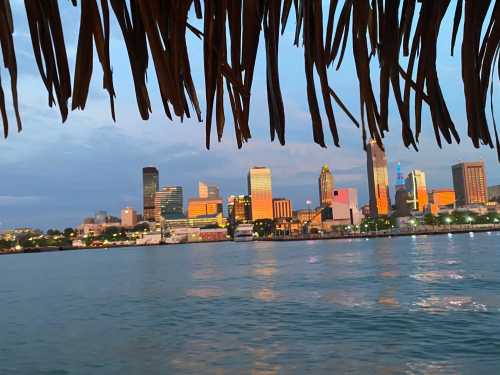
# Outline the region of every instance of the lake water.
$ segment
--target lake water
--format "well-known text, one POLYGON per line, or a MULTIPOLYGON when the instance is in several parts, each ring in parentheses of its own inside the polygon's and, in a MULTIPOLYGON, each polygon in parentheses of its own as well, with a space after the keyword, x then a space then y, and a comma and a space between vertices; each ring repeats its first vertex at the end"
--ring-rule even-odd
POLYGON ((0 374, 6 374, 267 374, 352 373, 381 374, 496 374, 500 372, 500 233, 465 235, 278 243, 268 242, 203 244, 0 256, 0 374))

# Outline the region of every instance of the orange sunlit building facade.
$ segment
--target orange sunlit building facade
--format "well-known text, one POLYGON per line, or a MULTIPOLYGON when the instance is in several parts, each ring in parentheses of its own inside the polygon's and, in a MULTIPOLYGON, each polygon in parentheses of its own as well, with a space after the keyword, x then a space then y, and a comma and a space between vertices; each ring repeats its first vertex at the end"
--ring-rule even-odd
POLYGON ((385 153, 377 144, 373 139, 367 144, 367 169, 369 189, 370 207, 370 214, 372 217, 376 217, 389 214, 390 210, 389 181, 388 176, 387 161, 385 153))
POLYGON ((193 198, 188 200, 188 218, 197 218, 199 217, 216 215, 222 213, 223 207, 223 202, 221 198, 215 199, 193 198))
POLYGON ((269 168, 263 167, 254 167, 249 170, 248 177, 248 193, 251 198, 251 207, 252 219, 253 221, 261 219, 273 219, 273 203, 272 194, 271 171, 269 168))
POLYGON ((430 203, 435 205, 439 207, 451 206, 455 206, 456 200, 455 191, 452 189, 433 189, 429 194, 429 199, 430 203))

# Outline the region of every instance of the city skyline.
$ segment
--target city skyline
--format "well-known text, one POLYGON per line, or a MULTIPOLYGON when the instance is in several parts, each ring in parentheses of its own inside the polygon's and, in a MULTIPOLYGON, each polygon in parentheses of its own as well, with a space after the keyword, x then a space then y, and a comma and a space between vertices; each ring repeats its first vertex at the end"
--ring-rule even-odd
MULTIPOLYGON (((227 198, 231 195, 247 194, 247 187, 244 182, 244 171, 240 173, 242 178, 239 183, 239 188, 227 191, 218 184, 214 179, 210 179, 211 184, 207 184, 200 180, 192 181, 186 185, 174 185, 176 180, 168 177, 162 178, 161 167, 157 166, 141 167, 142 174, 144 179, 144 170, 155 169, 159 176, 158 181, 159 189, 175 186, 181 189, 183 197, 182 204, 184 214, 188 215, 188 210, 189 200, 199 197, 202 184, 212 189, 216 189, 222 200, 224 214, 227 214, 227 198), (167 185, 165 182, 171 182, 167 185)), ((304 209, 307 205, 306 201, 311 201, 314 206, 320 206, 319 196, 318 195, 319 183, 316 166, 316 178, 312 178, 311 188, 306 191, 302 191, 302 195, 307 198, 303 200, 296 200, 288 190, 279 185, 275 192, 274 173, 272 181, 273 187, 271 196, 284 197, 292 202, 294 209, 304 209)), ((123 207, 131 208, 135 210, 139 213, 143 212, 143 193, 140 200, 136 198, 137 204, 125 204, 117 209, 110 209, 109 206, 113 206, 113 202, 108 206, 102 207, 98 207, 93 211, 85 212, 84 217, 86 217, 101 210, 105 212, 111 212, 119 216, 123 207)), ((364 190, 362 180, 357 184, 350 185, 343 183, 336 185, 334 189, 352 188, 356 189, 359 203, 359 207, 369 203, 368 194, 365 192, 366 198, 359 192, 364 190)), ((450 181, 449 185, 431 185, 427 184, 427 192, 453 189, 452 166, 449 166, 450 181)), ((407 179, 411 172, 402 167, 400 162, 392 162, 388 157, 388 165, 393 165, 397 170, 398 163, 407 179)), ((69 226, 77 226, 81 221, 81 217, 77 217, 75 224, 62 223, 60 227, 69 226)), ((389 170, 389 187, 397 181, 397 175, 392 176, 389 170)), ((394 199, 396 191, 394 186, 390 191, 391 204, 397 203, 394 199)), ((365 176, 364 184, 368 191, 368 176, 365 176)), ((12 226, 17 227, 31 226, 27 223, 22 225, 12 226)), ((332 173, 334 181, 337 178, 334 169, 332 173)), ((329 171, 332 170, 329 165, 325 164, 321 168, 328 167, 329 171)), ((4 228, 0 227, 0 230, 11 229, 6 227, 4 228)), ((44 229, 43 225, 35 227, 44 229)), ((487 186, 492 186, 497 185, 494 183, 487 186)), ((311 178, 315 172, 311 172, 311 178)), ((473 161, 466 163, 477 163, 473 161)), ((47 228, 52 227, 48 224, 47 228)), ((249 167, 247 171, 253 168, 249 167)), ((272 171, 274 168, 268 168, 272 171)), ((140 190, 143 191, 143 185, 140 190)))
MULTIPOLYGON (((144 166, 155 165, 163 171, 160 175, 161 185, 182 185, 186 196, 196 196, 197 179, 218 183, 223 197, 234 192, 246 194, 244 181, 246 172, 252 165, 268 165, 273 171, 273 189, 276 196, 287 196, 301 206, 308 200, 317 201, 317 179, 319 168, 326 163, 332 169, 338 186, 357 187, 360 205, 368 201, 366 181, 366 161, 362 150, 361 131, 355 128, 346 117, 338 113, 338 125, 342 130, 340 138, 341 149, 334 147, 330 137, 326 136, 327 150, 312 143, 302 51, 293 47, 294 29, 289 27, 280 46, 280 61, 294 61, 294 64, 284 64, 283 76, 298 78, 281 80, 287 121, 287 143, 285 147, 269 143, 267 99, 264 94, 252 96, 252 139, 239 150, 234 144, 234 132, 228 126, 219 145, 214 134, 211 151, 207 151, 199 123, 190 119, 170 122, 165 120, 161 99, 155 89, 151 93, 152 113, 148 122, 143 122, 137 113, 134 87, 129 75, 127 51, 122 42, 112 39, 110 45, 113 61, 113 74, 118 95, 116 103, 117 121, 113 123, 98 72, 91 83, 85 114, 74 110, 66 123, 61 125, 58 109, 45 106, 47 96, 34 59, 31 41, 19 34, 15 41, 18 53, 28 57, 19 61, 19 91, 22 95, 23 135, 11 132, 8 140, 0 141, 0 168, 2 172, 2 185, 0 189, 0 230, 26 225, 43 228, 77 225, 82 218, 103 208, 118 214, 125 205, 142 211, 140 171, 144 166)), ((412 168, 426 171, 428 187, 453 187, 449 166, 468 160, 484 160, 490 185, 500 184, 500 170, 495 151, 486 148, 476 149, 465 136, 460 145, 447 145, 441 151, 435 143, 431 116, 424 110, 418 153, 401 145, 399 115, 389 116, 391 132, 385 135, 384 142, 388 149, 390 189, 393 198, 394 172, 397 160, 401 162, 406 175, 412 168)), ((459 64, 455 64, 447 48, 436 56, 444 68, 439 73, 443 91, 458 130, 465 135, 467 126, 462 88, 454 83, 461 72, 459 64)), ((341 93, 344 104, 358 117, 359 94, 343 73, 356 75, 353 60, 347 55, 341 73, 328 72, 332 88, 341 93)), ((78 29, 71 26, 79 23, 79 15, 68 3, 60 6, 67 39, 76 43, 78 39, 78 29)), ((266 64, 256 64, 254 84, 255 93, 266 93, 266 64)), ((28 30, 25 10, 21 3, 13 3, 13 17, 18 30, 28 30)), ((452 32, 453 12, 447 12, 439 36, 448 41, 452 32)), ((188 34, 190 48, 201 55, 203 42, 188 34)), ((203 76, 197 70, 192 72, 195 84, 203 88, 203 76)), ((74 48, 68 56, 72 65, 75 60, 74 48)), ((154 77, 154 68, 151 63, 148 75, 154 77)), ((112 22, 112 30, 118 26, 112 22)))

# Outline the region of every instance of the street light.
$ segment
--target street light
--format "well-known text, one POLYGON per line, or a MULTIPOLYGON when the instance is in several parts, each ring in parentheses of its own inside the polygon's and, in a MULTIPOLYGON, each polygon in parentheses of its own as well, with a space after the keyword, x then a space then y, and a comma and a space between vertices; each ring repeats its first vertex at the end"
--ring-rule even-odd
POLYGON ((451 225, 452 219, 450 217, 446 217, 445 220, 445 221, 449 226, 449 230, 451 230, 451 225))

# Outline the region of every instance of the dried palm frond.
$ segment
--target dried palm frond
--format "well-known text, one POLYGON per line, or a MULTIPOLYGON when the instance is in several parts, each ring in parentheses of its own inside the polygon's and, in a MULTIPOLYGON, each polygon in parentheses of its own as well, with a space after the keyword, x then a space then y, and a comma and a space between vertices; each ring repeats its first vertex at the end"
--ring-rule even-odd
MULTIPOLYGON (((191 61, 186 39, 188 30, 203 41, 203 59, 206 107, 205 120, 207 148, 210 144, 214 113, 218 141, 222 139, 225 123, 225 104, 229 101, 238 148, 250 139, 250 110, 252 86, 261 34, 263 32, 266 61, 266 79, 270 137, 285 145, 285 105, 280 82, 279 50, 281 37, 288 23, 295 19, 294 45, 303 47, 307 95, 314 141, 322 146, 326 145, 321 115, 324 110, 334 144, 338 146, 340 141, 334 110, 335 104, 361 129, 365 145, 369 134, 382 148, 384 135, 390 130, 389 105, 392 90, 401 122, 402 139, 405 146, 417 148, 422 128, 422 109, 428 107, 437 144, 461 141, 445 99, 438 75, 438 40, 446 13, 453 12, 451 51, 453 56, 458 35, 463 35, 460 56, 469 135, 475 147, 486 145, 497 148, 500 161, 500 146, 493 110, 493 90, 495 80, 500 79, 500 0, 238 0, 92 0, 70 1, 75 6, 79 6, 81 16, 74 76, 71 82, 62 24, 57 0, 24 0, 35 59, 49 98, 49 106, 58 103, 63 122, 68 116, 67 104, 70 97, 72 109, 85 108, 92 76, 94 46, 103 72, 103 88, 108 91, 112 117, 115 118, 115 98, 110 51, 110 7, 114 14, 126 46, 140 115, 146 120, 152 110, 146 79, 149 57, 153 61, 165 113, 169 119, 191 117, 191 106, 198 120, 202 121, 200 105, 191 74, 191 61), (352 54, 359 86, 360 120, 356 118, 330 84, 329 70, 341 68, 347 52, 352 54), (203 30, 198 30, 188 19, 193 15, 202 21, 203 30), (378 83, 373 84, 374 59, 378 60, 378 83), (488 123, 488 115, 493 123, 494 141, 488 123), (485 111, 489 100, 491 114, 485 111), (319 92, 323 107, 318 100, 319 92)), ((14 28, 9 0, 0 0, 0 41, 4 64, 10 75, 13 106, 19 131, 21 127, 17 98, 17 68, 13 37, 14 28)), ((4 95, 0 79, 0 109, 5 136, 8 136, 8 119, 4 95)))

